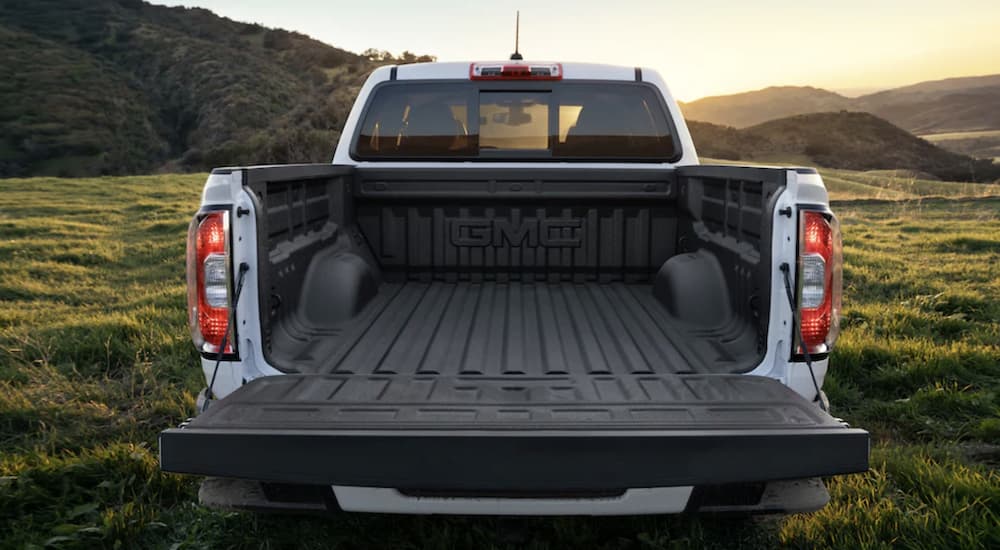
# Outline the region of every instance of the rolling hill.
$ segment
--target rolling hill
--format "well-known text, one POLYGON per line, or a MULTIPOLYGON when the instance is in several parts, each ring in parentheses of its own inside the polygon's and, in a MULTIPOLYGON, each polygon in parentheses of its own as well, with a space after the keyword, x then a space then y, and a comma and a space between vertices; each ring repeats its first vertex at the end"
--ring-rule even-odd
POLYGON ((150 160, 165 158, 171 146, 155 126, 157 119, 152 104, 144 94, 130 85, 128 77, 81 51, 32 34, 0 26, 0 98, 0 176, 27 173, 64 173, 95 174, 106 173, 114 166, 114 172, 127 173, 151 169, 150 160))
POLYGON ((987 160, 979 160, 943 149, 869 113, 841 111, 830 113, 812 113, 782 118, 742 129, 694 121, 688 123, 700 156, 713 158, 762 162, 792 162, 855 170, 911 170, 929 174, 944 180, 993 181, 1000 177, 1000 167, 987 160))
POLYGON ((1000 75, 957 78, 926 82, 852 98, 848 98, 822 89, 807 87, 773 87, 751 92, 704 98, 681 105, 685 114, 689 119, 743 128, 771 120, 801 114, 843 110, 869 112, 915 134, 1000 130, 1000 75))
POLYGON ((852 107, 853 100, 830 91, 811 87, 782 86, 765 88, 761 90, 730 95, 709 97, 692 102, 680 104, 686 119, 740 128, 744 128, 772 120, 800 114, 846 110, 852 107))
POLYGON ((756 135, 744 129, 693 120, 688 120, 687 125, 700 157, 734 161, 765 161, 767 156, 775 152, 774 144, 762 136, 756 135))
POLYGON ((324 44, 301 34, 232 21, 205 10, 156 6, 137 0, 5 0, 0 3, 0 151, 0 176, 125 174, 167 170, 201 170, 221 164, 317 161, 328 159, 358 87, 376 63, 396 61, 388 56, 376 60, 324 44))

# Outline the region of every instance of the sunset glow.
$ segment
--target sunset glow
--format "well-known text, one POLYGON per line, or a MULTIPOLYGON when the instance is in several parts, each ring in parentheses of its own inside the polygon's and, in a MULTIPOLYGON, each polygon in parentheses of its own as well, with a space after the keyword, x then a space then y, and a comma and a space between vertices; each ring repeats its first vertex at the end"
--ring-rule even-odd
POLYGON ((662 72, 678 97, 685 100, 762 88, 771 85, 811 85, 835 90, 862 91, 949 77, 1000 73, 1000 3, 987 0, 926 1, 890 0, 847 0, 834 3, 784 0, 745 2, 714 0, 694 2, 625 0, 612 3, 587 0, 527 3, 504 0, 458 2, 441 0, 358 2, 307 0, 187 0, 165 4, 204 7, 229 18, 302 32, 332 45, 357 52, 373 47, 398 53, 404 50, 435 55, 441 60, 503 59, 513 51, 514 10, 521 9, 521 50, 529 60, 586 61, 649 66, 662 72))

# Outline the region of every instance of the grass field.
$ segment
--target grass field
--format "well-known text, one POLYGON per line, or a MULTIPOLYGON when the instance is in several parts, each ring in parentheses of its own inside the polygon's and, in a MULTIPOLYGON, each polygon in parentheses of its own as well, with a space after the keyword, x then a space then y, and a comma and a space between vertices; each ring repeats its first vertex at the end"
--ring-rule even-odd
POLYGON ((923 200, 931 198, 977 198, 993 196, 1000 196, 1000 186, 993 184, 954 182, 921 179, 919 174, 915 175, 908 171, 894 170, 861 172, 831 169, 822 169, 822 175, 833 199, 843 201, 855 199, 866 200, 874 199, 879 200, 902 201, 923 200))
MULTIPOLYGON (((1000 196, 1000 186, 986 183, 952 182, 928 179, 928 175, 906 170, 857 171, 822 168, 820 172, 829 191, 832 200, 840 201, 863 200, 911 201, 932 198, 976 198, 1000 196)), ((714 159, 702 159, 704 163, 735 165, 742 165, 809 166, 813 165, 808 158, 796 158, 785 155, 774 159, 758 162, 730 161, 714 159)))
POLYGON ((812 515, 764 518, 662 517, 590 519, 478 519, 343 515, 328 518, 267 516, 209 511, 196 506, 197 478, 160 474, 157 463, 156 434, 193 414, 195 393, 204 385, 186 329, 183 271, 184 231, 199 198, 203 175, 76 179, 0 180, 0 548, 207 547, 581 548, 786 547, 801 548, 1000 548, 1000 228, 999 188, 830 171, 827 176, 845 232, 845 313, 843 330, 826 388, 838 415, 873 432, 872 468, 869 473, 830 480, 831 505, 812 515))

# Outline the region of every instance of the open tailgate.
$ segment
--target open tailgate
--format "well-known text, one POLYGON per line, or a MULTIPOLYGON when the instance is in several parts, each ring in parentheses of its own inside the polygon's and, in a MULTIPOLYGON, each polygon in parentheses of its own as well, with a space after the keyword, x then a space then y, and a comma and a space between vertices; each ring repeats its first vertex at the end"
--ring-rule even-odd
POLYGON ((865 430, 849 428, 774 379, 754 376, 731 375, 638 374, 630 376, 464 377, 380 375, 287 375, 255 379, 180 427, 164 431, 160 437, 161 466, 164 471, 291 483, 380 487, 403 489, 529 491, 612 490, 628 488, 700 485, 803 478, 865 471, 868 467, 869 436, 865 430))

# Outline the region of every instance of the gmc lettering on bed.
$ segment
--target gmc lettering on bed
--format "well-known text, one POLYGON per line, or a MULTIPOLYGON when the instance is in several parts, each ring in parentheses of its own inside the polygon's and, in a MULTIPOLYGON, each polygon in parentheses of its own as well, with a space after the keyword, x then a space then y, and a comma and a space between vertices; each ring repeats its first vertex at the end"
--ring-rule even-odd
POLYGON ((466 218, 450 220, 450 239, 452 244, 458 247, 510 247, 577 248, 582 246, 583 221, 577 218, 565 219, 540 219, 528 218, 517 222, 501 219, 466 218))

